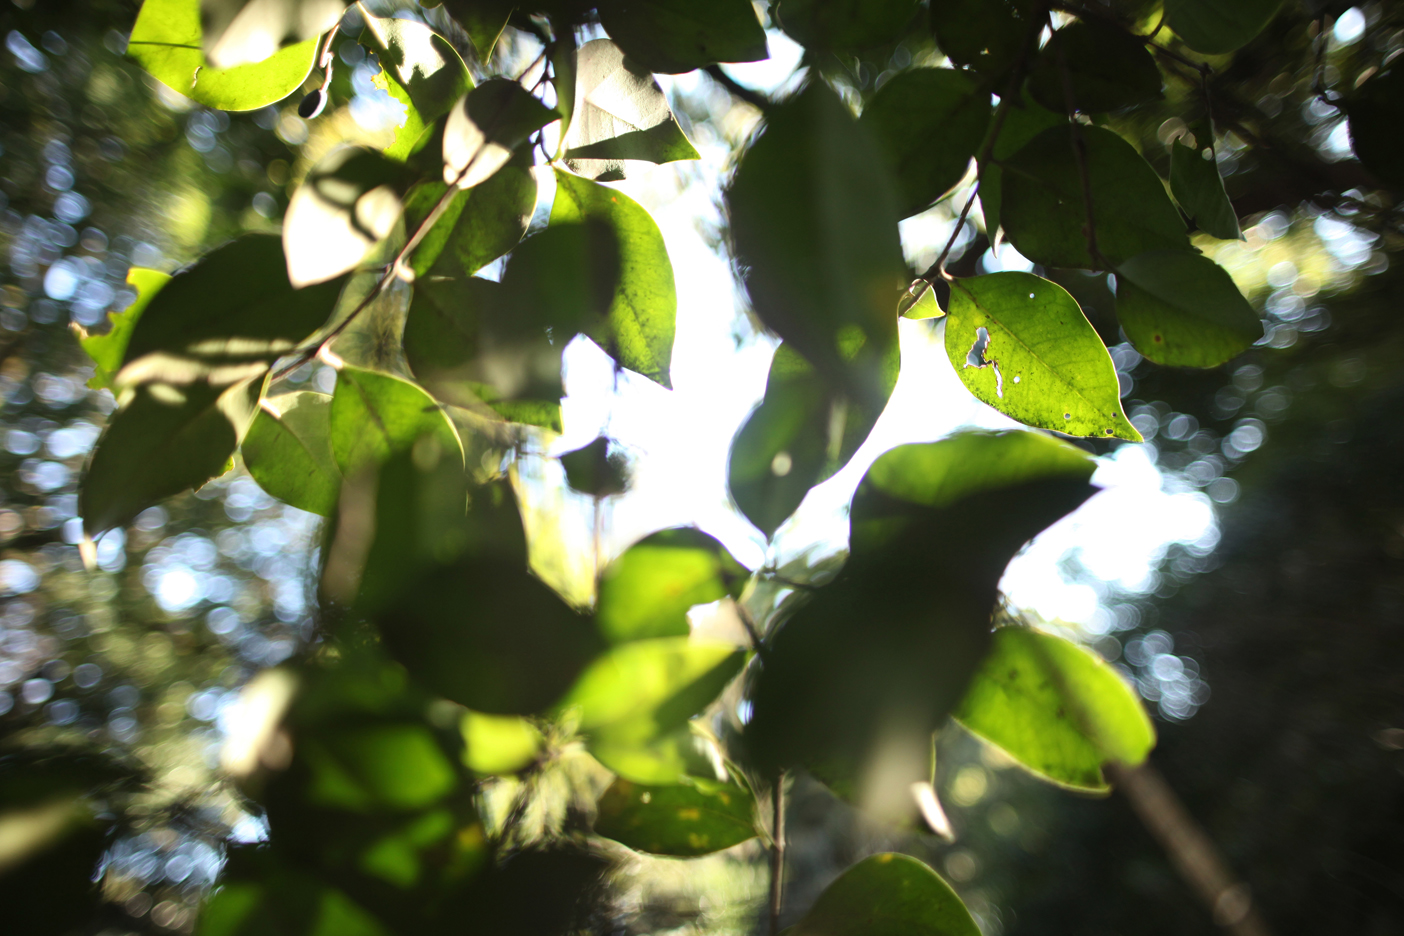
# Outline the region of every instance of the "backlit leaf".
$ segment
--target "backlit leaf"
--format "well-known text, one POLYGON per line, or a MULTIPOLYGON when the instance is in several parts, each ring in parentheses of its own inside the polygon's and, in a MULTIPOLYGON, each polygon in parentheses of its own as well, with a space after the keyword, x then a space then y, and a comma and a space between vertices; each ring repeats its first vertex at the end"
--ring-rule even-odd
POLYGON ((635 544, 603 570, 598 588, 596 620, 603 635, 613 643, 654 637, 685 636, 690 632, 687 613, 692 606, 708 603, 729 595, 736 596, 749 575, 716 539, 691 527, 657 532, 635 544))
POLYGON ((372 80, 406 108, 406 116, 396 129, 394 143, 384 152, 387 156, 400 161, 407 159, 428 127, 452 108, 473 85, 472 79, 460 56, 450 43, 427 26, 412 20, 376 16, 362 12, 367 26, 360 40, 378 54, 382 69, 372 80))
POLYGON ((137 297, 124 311, 109 313, 110 330, 102 335, 80 334, 81 346, 95 364, 94 376, 86 383, 88 387, 95 390, 107 388, 116 392, 114 381, 124 359, 126 348, 132 332, 148 304, 171 277, 159 271, 131 266, 125 280, 137 290, 137 297))
POLYGON ((763 60, 768 54, 765 35, 752 5, 746 0, 712 0, 704 4, 690 0, 606 0, 599 7, 601 23, 611 38, 629 58, 655 73, 682 73, 718 62, 747 62, 763 60))
MULTIPOLYGON (((506 254, 522 240, 536 203, 537 184, 528 162, 519 158, 498 170, 491 178, 474 188, 457 191, 444 212, 411 256, 410 267, 422 278, 443 257, 439 268, 471 276, 492 261, 506 254)), ((425 181, 410 189, 405 198, 405 230, 412 232, 418 229, 449 187, 440 181, 425 181)))
POLYGON ((1176 141, 1172 146, 1170 180, 1174 198, 1200 228, 1212 236, 1222 239, 1240 239, 1242 235, 1237 216, 1227 195, 1215 160, 1202 158, 1198 150, 1176 141))
POLYGON ((400 166, 378 153, 361 147, 343 146, 335 149, 317 163, 291 197, 283 222, 283 245, 290 283, 296 288, 324 282, 355 268, 375 245, 389 235, 402 212, 402 175, 400 166))
POLYGON ((331 395, 312 391, 296 392, 265 398, 244 439, 240 451, 249 473, 267 493, 297 508, 330 517, 337 503, 342 480, 330 443, 330 417, 331 395))
POLYGON ((462 461, 463 448, 456 429, 434 399, 413 383, 400 377, 347 365, 339 368, 329 416, 331 445, 338 469, 345 475, 365 465, 383 461, 396 452, 407 450, 423 435, 432 435, 446 451, 462 461))
POLYGON ((1191 48, 1200 53, 1214 55, 1231 52, 1244 45, 1260 33, 1277 12, 1283 0, 1237 0, 1231 3, 1222 3, 1215 0, 1165 0, 1166 25, 1191 48))
POLYGON ((1228 273, 1204 255, 1186 251, 1150 251, 1121 264, 1116 271, 1116 315, 1135 348, 1152 361, 1170 366, 1215 367, 1235 357, 1263 336, 1263 325, 1228 273))
POLYGON ((792 936, 979 936, 980 930, 969 912, 951 887, 930 868, 915 858, 893 853, 884 853, 871 856, 850 867, 821 894, 813 906, 792 930, 792 936))
POLYGON ((322 730, 300 739, 301 755, 311 768, 311 780, 306 791, 307 800, 315 805, 368 814, 379 809, 398 811, 417 809, 433 804, 457 786, 458 778, 427 725, 411 723, 356 724, 322 730))
POLYGON ((618 248, 618 279, 605 323, 590 333, 619 364, 670 388, 669 374, 677 305, 672 264, 659 228, 647 211, 623 193, 557 169, 557 190, 550 221, 551 226, 600 223, 613 230, 618 248))
POLYGON ((536 758, 543 744, 542 734, 529 720, 516 716, 491 715, 470 710, 465 712, 459 723, 464 742, 463 761, 469 768, 480 774, 497 775, 513 773, 527 766, 536 758))
POLYGON ((1108 351, 1072 297, 1058 285, 1029 273, 1005 272, 953 281, 944 340, 947 354, 958 376, 976 398, 1028 425, 1080 436, 1142 440, 1126 418, 1120 404, 1118 379, 1108 351))
POLYGON ((1004 627, 995 632, 993 647, 955 715, 971 731, 993 743, 1033 772, 1062 785, 1093 791, 1109 790, 1101 770, 1103 764, 1114 762, 1132 766, 1142 763, 1155 743, 1155 731, 1133 689, 1113 669, 1094 654, 1063 638, 1021 627, 1004 627))
POLYGON ((595 832, 645 853, 683 857, 694 857, 725 849, 756 836, 754 797, 739 785, 686 776, 679 784, 667 786, 643 786, 622 778, 616 779, 599 800, 595 832))

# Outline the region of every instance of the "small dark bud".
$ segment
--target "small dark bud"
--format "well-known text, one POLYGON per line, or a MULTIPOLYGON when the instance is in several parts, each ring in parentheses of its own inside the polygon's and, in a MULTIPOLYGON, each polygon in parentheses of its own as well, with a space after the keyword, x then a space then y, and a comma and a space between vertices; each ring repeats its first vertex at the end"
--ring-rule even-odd
POLYGON ((317 89, 310 92, 303 98, 298 106, 298 115, 305 119, 311 119, 317 117, 322 111, 325 105, 327 97, 323 90, 317 89))

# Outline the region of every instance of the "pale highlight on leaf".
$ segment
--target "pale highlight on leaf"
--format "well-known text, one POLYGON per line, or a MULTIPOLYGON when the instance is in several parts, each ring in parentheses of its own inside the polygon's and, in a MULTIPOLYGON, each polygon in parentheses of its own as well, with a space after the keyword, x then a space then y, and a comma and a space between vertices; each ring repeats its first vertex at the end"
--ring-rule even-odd
POLYGON ((289 280, 296 289, 326 281, 355 268, 375 244, 390 234, 404 207, 399 194, 389 182, 396 178, 395 165, 378 154, 358 147, 340 147, 322 159, 291 197, 283 225, 283 241, 289 280))

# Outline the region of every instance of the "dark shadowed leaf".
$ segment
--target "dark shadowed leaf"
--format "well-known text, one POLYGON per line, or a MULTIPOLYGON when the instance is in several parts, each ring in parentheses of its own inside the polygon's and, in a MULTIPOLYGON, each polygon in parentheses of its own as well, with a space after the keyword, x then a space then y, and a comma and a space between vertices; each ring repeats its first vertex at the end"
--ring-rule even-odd
POLYGON ((971 74, 951 69, 922 68, 901 73, 886 82, 865 108, 859 123, 868 128, 888 158, 900 191, 902 217, 920 212, 958 185, 985 134, 991 113, 990 95, 971 74))
POLYGON ((737 596, 749 573, 735 561, 720 542, 699 530, 690 527, 660 531, 636 543, 604 570, 599 581, 596 620, 603 635, 612 643, 656 637, 689 635, 688 610, 696 605, 715 601, 728 595, 737 596))
POLYGON ((1172 146, 1170 181, 1174 198, 1200 228, 1212 236, 1223 239, 1240 239, 1242 235, 1236 214, 1224 188, 1215 159, 1201 157, 1200 151, 1176 141, 1172 146))
POLYGON ((1191 48, 1198 52, 1211 55, 1224 54, 1236 50, 1254 38, 1276 14, 1283 0, 1237 0, 1231 3, 1223 3, 1216 0, 1165 0, 1166 25, 1191 48))
POLYGON ((785 32, 807 47, 829 52, 850 53, 897 40, 917 12, 918 0, 782 0, 772 5, 772 14, 785 32))
POLYGON ((400 377, 346 365, 338 370, 336 387, 330 407, 331 446, 339 469, 346 475, 365 465, 383 461, 398 452, 408 450, 422 435, 432 435, 445 451, 462 463, 463 447, 456 429, 435 400, 415 384, 400 377))
POLYGON ((390 936, 391 931, 344 892, 280 861, 266 849, 244 847, 233 851, 223 885, 211 896, 202 909, 196 931, 199 936, 289 936, 309 932, 337 933, 343 936, 390 936))
POLYGON ((815 81, 797 96, 769 110, 765 132, 745 154, 726 198, 737 259, 747 269, 746 284, 754 309, 764 323, 804 356, 831 382, 878 409, 886 402, 884 364, 896 332, 896 302, 907 282, 897 227, 897 200, 882 151, 827 85, 815 81))
POLYGON ((1113 669, 1093 653, 1063 638, 1021 627, 1004 627, 995 632, 992 651, 972 682, 955 715, 968 729, 998 746, 1031 771, 1057 783, 1079 789, 1102 792, 1109 789, 1100 771, 1103 764, 1114 762, 1132 766, 1142 763, 1155 743, 1154 729, 1133 689, 1113 669))
POLYGON ((200 0, 147 0, 142 5, 127 45, 127 54, 167 87, 208 107, 233 111, 253 110, 277 102, 297 90, 313 69, 320 42, 318 38, 311 38, 280 50, 261 60, 226 68, 215 68, 205 59, 200 0))
POLYGON ((611 38, 629 58, 652 72, 681 73, 719 62, 747 62, 763 60, 768 54, 766 39, 754 8, 747 0, 712 0, 704 4, 692 0, 607 0, 599 6, 600 21, 611 38))
POLYGON ((396 128, 394 141, 384 154, 401 161, 408 158, 427 128, 452 108, 473 85, 473 81, 463 61, 451 44, 424 24, 411 20, 376 16, 364 13, 366 27, 360 41, 378 54, 382 69, 372 80, 407 109, 404 121, 396 128))
POLYGON ((109 313, 110 329, 103 335, 89 335, 84 331, 79 334, 81 346, 95 364, 94 375, 86 384, 92 389, 109 389, 116 392, 114 381, 124 359, 126 348, 132 332, 148 304, 171 277, 158 271, 139 267, 130 267, 125 280, 137 290, 137 297, 124 311, 109 313))
POLYGON ((573 113, 564 141, 565 156, 570 170, 584 177, 609 181, 625 178, 630 160, 657 163, 699 158, 699 154, 685 136, 669 108, 667 99, 649 72, 625 58, 619 47, 609 40, 601 39, 585 43, 578 52, 573 113))
MULTIPOLYGON (((583 225, 589 230, 596 222, 612 229, 618 252, 618 277, 605 323, 590 330, 590 335, 621 365, 670 388, 669 370, 675 330, 676 300, 673 270, 661 232, 647 211, 623 193, 557 169, 557 192, 550 219, 550 226, 583 225)), ((592 258, 600 248, 590 247, 592 258)))
POLYGON ((892 852, 870 856, 847 870, 822 893, 814 905, 792 930, 793 936, 977 936, 981 931, 956 893, 931 868, 914 858, 892 852))
POLYGON ((498 40, 505 28, 516 0, 446 0, 445 7, 466 30, 481 62, 486 66, 491 59, 498 40))
POLYGON ((987 232, 997 232, 1000 227, 1000 211, 1002 199, 1002 170, 999 162, 1012 155, 1045 130, 1062 125, 1067 121, 1065 115, 1051 111, 1039 105, 1026 95, 1025 99, 1010 107, 992 151, 991 158, 978 168, 980 181, 979 196, 987 232))
POLYGON ((224 388, 199 382, 177 387, 162 383, 144 384, 124 391, 120 405, 99 442, 79 491, 79 512, 90 537, 126 522, 143 510, 166 498, 198 486, 228 470, 231 458, 254 417, 264 376, 260 374, 224 388))
POLYGON ((369 251, 392 231, 403 210, 401 198, 406 180, 401 166, 373 150, 343 145, 322 158, 292 195, 283 221, 283 245, 290 281, 295 289, 327 281, 355 268, 369 251))
POLYGON ((470 188, 483 183, 511 161, 514 153, 533 133, 558 118, 554 110, 549 109, 516 82, 506 79, 493 79, 472 90, 456 103, 449 113, 443 136, 444 180, 446 184, 456 184, 461 188, 470 188))
POLYGON ((1380 180, 1395 187, 1404 187, 1404 63, 1394 61, 1392 66, 1368 79, 1342 104, 1348 115, 1350 139, 1357 158, 1380 180))
MULTIPOLYGON (((1003 163, 1001 221, 1009 240, 1028 259, 1049 266, 1099 268, 1103 265, 1089 256, 1084 230, 1086 219, 1081 178, 1072 147, 1071 131, 1065 126, 1044 131, 1003 163)), ((1112 131, 1086 125, 1079 130, 1086 144, 1098 249, 1108 263, 1117 264, 1149 249, 1187 249, 1188 241, 1185 226, 1154 170, 1129 143, 1112 131)))
POLYGON ((329 517, 336 506, 342 479, 330 444, 330 419, 331 395, 312 391, 297 391, 263 399, 239 451, 250 474, 267 493, 297 508, 329 517))
POLYGON ((1162 82, 1159 69, 1144 42, 1115 25, 1095 19, 1082 19, 1061 28, 1039 52, 1029 77, 1029 89, 1034 99, 1050 110, 1065 111, 1067 106, 1062 70, 1065 62, 1073 96, 1073 108, 1084 113, 1105 112, 1157 100, 1162 97, 1162 82))
POLYGON ((568 485, 574 490, 592 497, 600 498, 623 493, 629 486, 628 461, 618 449, 611 451, 608 439, 601 435, 587 445, 561 456, 560 460, 565 472, 568 485))
POLYGON ((643 786, 624 779, 616 779, 599 800, 595 832, 645 853, 683 857, 694 857, 725 849, 756 836, 754 797, 739 785, 700 778, 684 777, 679 784, 668 786, 643 786))
POLYGON ((1030 29, 1039 29, 1043 24, 1040 20, 1027 20, 1020 4, 1009 0, 932 0, 930 7, 931 23, 939 47, 954 63, 971 67, 1002 89, 1008 72, 1012 68, 1030 29))
POLYGON ((1004 272, 953 281, 945 334, 945 350, 957 374, 975 397, 1024 424, 1074 435, 1140 441, 1140 435, 1123 414, 1116 371, 1106 347, 1071 296, 1059 285, 1029 273, 1004 272))
POLYGON ((1263 325, 1228 273, 1203 254, 1184 251, 1148 251, 1116 267, 1116 314, 1129 339, 1141 354, 1158 363, 1175 366, 1214 367, 1235 357, 1263 336, 1263 325))

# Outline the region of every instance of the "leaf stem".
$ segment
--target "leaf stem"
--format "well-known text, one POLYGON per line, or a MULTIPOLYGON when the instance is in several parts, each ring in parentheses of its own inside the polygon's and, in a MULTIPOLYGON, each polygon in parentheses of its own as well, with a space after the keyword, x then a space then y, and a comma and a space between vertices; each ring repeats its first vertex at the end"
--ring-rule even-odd
POLYGON ((773 103, 764 95, 741 85, 730 76, 725 73, 719 65, 714 64, 707 66, 704 70, 708 76, 724 87, 732 96, 749 104, 764 112, 773 103))
POLYGON ((772 791, 772 827, 771 872, 769 894, 769 936, 777 936, 780 930, 780 920, 783 897, 783 876, 785 852, 785 838, 784 819, 785 807, 784 796, 785 770, 780 770, 774 779, 772 791))

